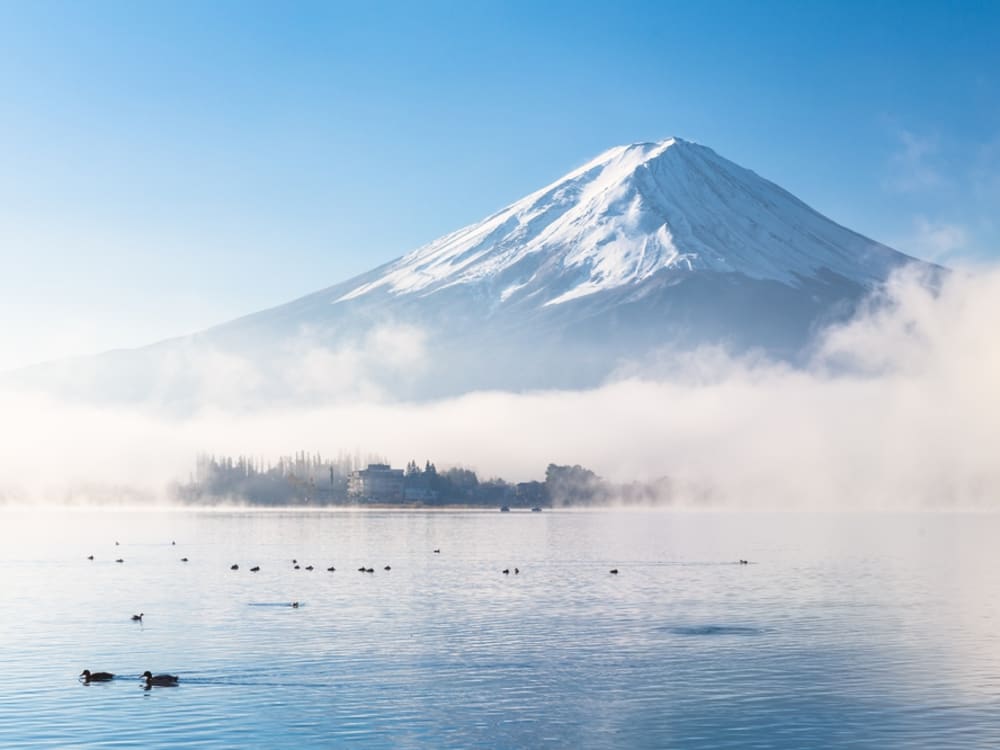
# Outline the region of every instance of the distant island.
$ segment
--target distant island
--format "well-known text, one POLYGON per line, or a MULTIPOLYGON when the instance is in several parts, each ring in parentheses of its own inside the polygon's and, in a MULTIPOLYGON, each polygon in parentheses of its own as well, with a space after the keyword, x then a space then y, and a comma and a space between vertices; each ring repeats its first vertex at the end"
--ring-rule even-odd
POLYGON ((422 467, 412 459, 404 469, 394 468, 384 459, 372 456, 366 461, 343 455, 331 460, 305 451, 270 462, 255 457, 198 455, 194 471, 187 482, 176 482, 168 489, 173 500, 189 505, 204 505, 230 501, 262 506, 332 506, 469 507, 545 508, 569 506, 596 506, 619 502, 632 503, 670 503, 673 495, 671 481, 665 477, 652 482, 612 483, 579 465, 547 465, 543 480, 512 483, 498 477, 481 480, 472 469, 454 467, 438 471, 434 463, 427 459, 422 467))

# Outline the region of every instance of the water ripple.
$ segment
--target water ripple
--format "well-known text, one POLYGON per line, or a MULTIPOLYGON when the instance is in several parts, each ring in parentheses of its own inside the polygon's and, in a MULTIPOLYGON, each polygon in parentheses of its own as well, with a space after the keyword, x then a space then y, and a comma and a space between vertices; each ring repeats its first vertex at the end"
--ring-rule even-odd
POLYGON ((926 515, 820 517, 720 514, 622 513, 512 514, 501 523, 484 513, 70 513, 66 518, 0 511, 0 583, 6 615, 0 622, 5 679, 0 682, 0 748, 261 747, 648 748, 1000 748, 1000 553, 994 543, 1000 524, 996 515, 949 516, 946 523, 929 523, 926 515), (143 670, 180 674, 178 687, 143 690, 143 670), (110 683, 81 684, 76 677, 84 667, 118 673, 110 683), (928 556, 927 550, 962 549, 962 555, 928 556), (293 558, 317 570, 293 570, 293 558), (141 626, 128 619, 144 611, 141 626))

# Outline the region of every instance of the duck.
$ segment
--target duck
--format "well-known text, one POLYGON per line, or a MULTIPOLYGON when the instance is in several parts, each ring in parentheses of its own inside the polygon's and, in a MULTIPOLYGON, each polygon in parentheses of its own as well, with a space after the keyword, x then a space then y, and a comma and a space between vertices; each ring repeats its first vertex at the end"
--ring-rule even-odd
POLYGON ((148 670, 143 673, 142 678, 145 679, 147 687, 154 686, 176 686, 180 678, 174 675, 162 674, 154 675, 148 670))
POLYGON ((93 561, 94 559, 94 555, 90 555, 86 558, 89 560, 93 561))
POLYGON ((617 568, 614 568, 609 571, 610 575, 611 574, 617 575, 619 572, 617 568))
POLYGON ((107 681, 111 680, 116 676, 112 673, 99 671, 93 673, 88 669, 84 669, 80 676, 85 683, 96 681, 107 681))
POLYGON ((335 570, 336 570, 334 566, 331 566, 327 568, 328 573, 329 572, 335 572, 335 570))
POLYGON ((119 558, 114 561, 117 563, 122 563, 125 561, 121 558, 119 558))
POLYGON ((255 566, 250 569, 250 572, 258 572, 260 571, 260 567, 259 566, 255 566))
POLYGON ((130 617, 132 621, 141 622, 143 618, 144 614, 145 613, 139 613, 138 615, 134 614, 130 617))
POLYGON ((310 571, 314 570, 314 566, 310 565, 309 565, 307 566, 306 566, 305 570, 310 571))
POLYGON ((300 602, 296 601, 292 602, 291 601, 290 606, 293 608, 299 608, 300 606, 300 602))
POLYGON ((366 572, 366 570, 367 570, 365 566, 362 566, 358 568, 359 573, 360 572, 366 572))
POLYGON ((190 560, 186 557, 182 557, 184 558, 181 558, 181 562, 185 562, 185 563, 189 561, 190 560))
POLYGON ((385 571, 389 571, 391 570, 391 566, 390 565, 387 565, 383 567, 385 571))
POLYGON ((232 570, 237 570, 239 569, 239 565, 238 564, 234 564, 230 566, 231 571, 232 570))
POLYGON ((510 574, 510 570, 509 569, 506 569, 502 570, 502 572, 503 574, 508 575, 510 574))
POLYGON ((745 559, 740 559, 739 562, 740 565, 745 565, 749 564, 749 561, 745 559))
POLYGON ((374 569, 372 568, 368 568, 364 571, 367 573, 374 573, 374 569))
POLYGON ((435 554, 440 554, 441 552, 440 548, 437 548, 433 550, 434 555, 435 554))
POLYGON ((295 570, 299 570, 300 569, 300 565, 297 564, 293 566, 295 570))

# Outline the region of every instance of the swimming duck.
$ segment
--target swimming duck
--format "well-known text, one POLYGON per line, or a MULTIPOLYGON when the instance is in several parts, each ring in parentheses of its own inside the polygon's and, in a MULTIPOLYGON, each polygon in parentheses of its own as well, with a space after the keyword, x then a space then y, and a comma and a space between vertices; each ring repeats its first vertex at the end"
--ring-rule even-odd
POLYGON ((89 560, 94 560, 94 556, 92 555, 90 555, 86 558, 89 560))
POLYGON ((255 566, 250 569, 250 572, 259 572, 260 568, 259 566, 255 566))
POLYGON ((141 677, 145 679, 147 687, 154 686, 177 686, 179 678, 177 676, 166 674, 153 675, 150 671, 146 670, 141 677))
POLYGON ((238 564, 234 564, 229 568, 232 570, 237 570, 239 569, 239 565, 238 564))
POLYGON ((299 570, 300 568, 301 567, 297 564, 293 566, 295 570, 299 570))
POLYGON ((141 622, 143 617, 144 613, 139 613, 138 615, 134 614, 130 617, 132 621, 141 622))
POLYGON ((367 573, 374 573, 374 569, 372 568, 368 568, 364 571, 367 573))
POLYGON ((503 574, 508 575, 510 574, 510 570, 509 569, 506 569, 502 570, 502 572, 503 574))
POLYGON ((440 554, 441 551, 440 548, 438 548, 433 550, 433 553, 438 554, 440 554))
POLYGON ((187 557, 184 557, 180 559, 183 562, 187 562, 189 561, 187 557))
POLYGON ((310 571, 314 570, 314 567, 311 565, 307 565, 305 569, 308 571, 310 571))
POLYGON ((738 564, 745 565, 749 564, 748 560, 744 559, 740 559, 738 564))
POLYGON ((389 571, 391 570, 391 566, 387 565, 383 567, 385 571, 389 571))
POLYGON ((119 558, 114 561, 117 563, 122 563, 125 561, 121 558, 119 558))
POLYGON ((297 601, 290 603, 290 606, 293 608, 298 608, 300 607, 300 603, 297 601))
POLYGON ((331 566, 332 567, 328 567, 327 570, 329 572, 333 572, 336 570, 335 567, 331 566))
POLYGON ((89 669, 84 669, 80 676, 86 684, 93 681, 108 681, 113 679, 115 675, 108 672, 100 672, 100 671, 92 673, 89 669))
POLYGON ((608 572, 611 574, 617 575, 619 572, 617 568, 613 568, 615 569, 612 569, 608 572))

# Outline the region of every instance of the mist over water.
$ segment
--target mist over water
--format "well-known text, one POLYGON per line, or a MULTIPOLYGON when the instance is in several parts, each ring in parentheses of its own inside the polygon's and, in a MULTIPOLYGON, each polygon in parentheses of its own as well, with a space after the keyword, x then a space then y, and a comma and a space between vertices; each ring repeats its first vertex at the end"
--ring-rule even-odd
MULTIPOLYGON (((302 402, 276 408, 241 397, 242 387, 255 381, 247 362, 191 357, 192 376, 209 383, 202 406, 193 414, 174 416, 152 404, 145 408, 70 402, 25 389, 0 393, 5 428, 0 435, 0 498, 14 502, 161 499, 167 482, 186 479, 198 451, 273 457, 300 450, 382 454, 399 467, 412 458, 474 468, 482 477, 499 476, 511 481, 540 479, 548 463, 581 464, 614 482, 671 477, 674 504, 788 508, 995 507, 1000 486, 1000 335, 1000 269, 947 275, 937 290, 906 273, 895 276, 879 300, 849 322, 818 333, 809 365, 798 369, 759 357, 734 357, 715 347, 680 355, 665 352, 657 362, 623 363, 616 376, 600 387, 582 391, 480 392, 428 403, 398 403, 365 381, 365 372, 378 367, 380 346, 374 339, 352 353, 305 349, 302 402)), ((429 353, 419 332, 384 329, 379 340, 408 342, 391 367, 417 367, 429 353)))

